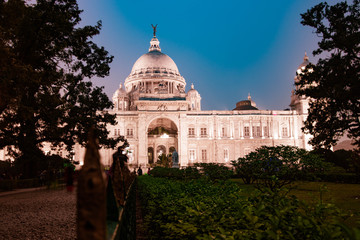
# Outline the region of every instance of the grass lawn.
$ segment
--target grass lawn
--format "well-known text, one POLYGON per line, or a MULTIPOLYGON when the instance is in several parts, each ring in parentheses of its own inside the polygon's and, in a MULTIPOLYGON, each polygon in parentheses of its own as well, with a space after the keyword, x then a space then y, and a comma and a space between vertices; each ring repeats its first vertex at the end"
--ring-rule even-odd
MULTIPOLYGON (((289 195, 294 195, 310 204, 313 203, 318 203, 321 198, 324 203, 333 203, 341 209, 346 212, 350 212, 355 215, 346 220, 345 223, 351 226, 356 227, 360 227, 360 184, 347 184, 324 182, 308 182, 301 181, 293 183, 294 188, 290 191, 289 195)), ((254 190, 254 185, 250 185, 244 184, 241 179, 231 179, 234 181, 239 183, 243 188, 245 193, 249 193, 254 190)))

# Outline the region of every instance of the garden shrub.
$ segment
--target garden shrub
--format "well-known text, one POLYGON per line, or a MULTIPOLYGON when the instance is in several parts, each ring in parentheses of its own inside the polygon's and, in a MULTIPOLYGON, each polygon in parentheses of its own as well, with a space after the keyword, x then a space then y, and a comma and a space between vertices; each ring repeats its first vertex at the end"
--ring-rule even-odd
POLYGON ((182 170, 177 168, 168 168, 157 166, 158 167, 154 167, 151 171, 150 174, 155 177, 173 178, 178 179, 182 179, 184 178, 183 174, 184 175, 182 170))
POLYGON ((194 166, 200 169, 201 174, 207 178, 208 178, 211 180, 226 180, 230 178, 233 174, 232 170, 222 164, 212 163, 195 163, 194 166))
POLYGON ((275 147, 263 146, 250 153, 245 158, 240 158, 236 161, 232 161, 232 165, 234 166, 236 174, 243 179, 244 183, 248 184, 255 183, 257 188, 261 189, 265 187, 271 189, 272 191, 276 191, 286 185, 292 184, 295 180, 300 179, 315 177, 317 173, 325 171, 330 165, 326 163, 319 156, 296 147, 280 145, 275 147))
POLYGON ((151 175, 155 177, 160 177, 178 179, 186 179, 190 180, 193 179, 197 179, 201 177, 204 177, 211 180, 226 180, 230 178, 233 174, 233 173, 229 168, 225 166, 220 164, 210 163, 197 163, 193 165, 195 166, 190 166, 183 169, 173 168, 159 167, 161 166, 154 167, 151 171, 151 175))
POLYGON ((339 221, 347 216, 342 213, 334 205, 320 202, 310 206, 294 197, 284 197, 269 190, 256 191, 250 196, 243 196, 239 185, 229 181, 218 183, 210 182, 203 178, 186 182, 182 181, 174 181, 163 178, 154 178, 150 176, 141 176, 137 181, 145 215, 144 222, 148 232, 148 239, 351 239, 359 239, 359 230, 348 228, 339 221))
POLYGON ((235 176, 241 178, 245 184, 252 184, 256 179, 256 172, 259 168, 257 165, 261 164, 256 160, 249 160, 246 158, 240 158, 236 161, 231 161, 232 166, 233 165, 235 173, 235 176))
POLYGON ((201 175, 199 169, 197 167, 189 166, 184 169, 183 168, 184 174, 184 178, 188 180, 191 179, 197 179, 201 177, 201 175))

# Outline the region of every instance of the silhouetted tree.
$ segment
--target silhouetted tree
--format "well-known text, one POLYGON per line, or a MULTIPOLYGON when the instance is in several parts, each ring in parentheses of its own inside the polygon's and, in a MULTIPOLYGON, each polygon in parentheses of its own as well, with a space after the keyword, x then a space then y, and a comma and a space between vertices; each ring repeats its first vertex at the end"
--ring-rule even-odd
POLYGON ((311 142, 314 146, 329 148, 336 143, 339 138, 345 134, 350 138, 354 140, 355 144, 360 148, 360 9, 359 0, 354 0, 352 6, 345 2, 341 2, 331 6, 326 3, 320 3, 301 15, 303 25, 313 27, 314 31, 321 39, 318 43, 318 49, 312 52, 315 55, 320 55, 321 57, 316 65, 309 64, 303 73, 301 73, 301 80, 297 83, 300 87, 296 94, 304 95, 310 97, 310 105, 309 114, 305 124, 304 130, 314 136, 311 142))
POLYGON ((12 0, 0 0, 0 147, 13 146, 16 150, 12 152, 14 156, 24 163, 29 170, 26 177, 33 176, 37 171, 30 166, 36 166, 36 162, 44 156, 41 150, 42 142, 49 142, 55 145, 65 145, 70 152, 75 143, 85 144, 87 136, 87 129, 92 125, 96 126, 97 135, 101 145, 111 147, 115 145, 120 139, 109 139, 106 124, 115 124, 115 117, 104 110, 113 107, 111 103, 100 87, 95 87, 87 80, 94 76, 104 77, 109 74, 109 64, 113 59, 103 47, 99 47, 90 39, 101 32, 101 20, 94 26, 79 27, 81 13, 75 0, 42 0, 34 1, 12 0))

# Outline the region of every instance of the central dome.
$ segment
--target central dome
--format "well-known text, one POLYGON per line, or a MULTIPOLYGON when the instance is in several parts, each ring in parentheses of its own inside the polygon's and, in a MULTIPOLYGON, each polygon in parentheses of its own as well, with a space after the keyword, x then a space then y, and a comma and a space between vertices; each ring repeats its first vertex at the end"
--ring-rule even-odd
POLYGON ((151 51, 147 53, 142 55, 134 64, 131 72, 133 73, 137 72, 141 70, 145 70, 149 68, 155 69, 159 68, 160 69, 166 69, 174 71, 177 73, 179 73, 178 69, 174 61, 167 55, 159 51, 151 51))
POLYGON ((125 81, 125 88, 127 93, 133 93, 133 99, 165 98, 184 97, 185 95, 185 89, 186 83, 184 78, 180 74, 177 66, 173 60, 167 55, 161 52, 160 43, 154 33, 154 36, 150 42, 149 52, 144 54, 135 62, 129 75, 125 81))

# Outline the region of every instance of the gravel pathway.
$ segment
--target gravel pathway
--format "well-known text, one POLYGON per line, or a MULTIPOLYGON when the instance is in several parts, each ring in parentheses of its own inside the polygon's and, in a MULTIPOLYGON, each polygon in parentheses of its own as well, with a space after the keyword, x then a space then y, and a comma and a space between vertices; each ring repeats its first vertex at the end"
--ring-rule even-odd
POLYGON ((76 239, 76 192, 68 193, 65 189, 59 190, 43 190, 45 189, 0 196, 0 239, 27 239, 31 240, 46 239, 76 239))

